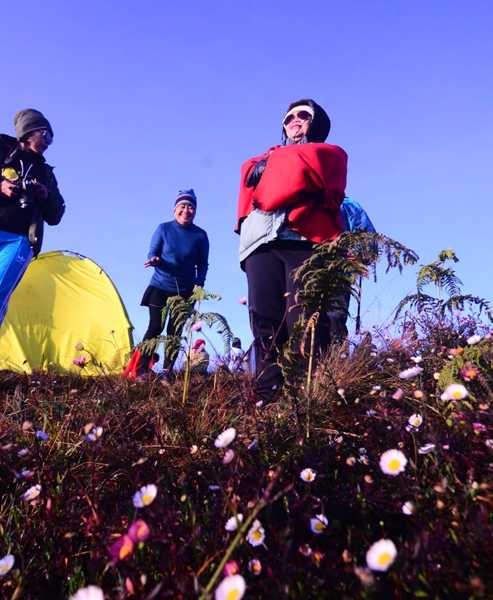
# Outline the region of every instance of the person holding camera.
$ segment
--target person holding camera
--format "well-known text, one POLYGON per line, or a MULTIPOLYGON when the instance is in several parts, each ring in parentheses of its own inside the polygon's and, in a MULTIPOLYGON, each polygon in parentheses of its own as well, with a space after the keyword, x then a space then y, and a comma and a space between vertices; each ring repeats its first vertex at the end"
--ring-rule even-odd
POLYGON ((16 138, 0 133, 0 326, 4 319, 10 297, 22 277, 32 257, 37 256, 41 248, 44 222, 50 225, 58 225, 65 211, 65 203, 59 191, 53 168, 46 163, 43 155, 53 141, 53 131, 49 122, 40 111, 33 109, 25 109, 17 113, 14 119, 16 138))

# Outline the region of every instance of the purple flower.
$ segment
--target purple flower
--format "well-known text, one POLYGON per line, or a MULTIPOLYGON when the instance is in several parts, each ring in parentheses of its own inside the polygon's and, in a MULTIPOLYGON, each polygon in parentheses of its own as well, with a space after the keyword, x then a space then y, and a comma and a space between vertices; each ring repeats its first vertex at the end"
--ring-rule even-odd
POLYGON ((476 433, 481 433, 486 431, 487 430, 486 426, 482 423, 478 422, 474 422, 472 423, 473 431, 476 433))
POLYGON ((35 434, 36 438, 41 440, 43 441, 47 441, 49 438, 48 434, 41 430, 37 430, 35 434))

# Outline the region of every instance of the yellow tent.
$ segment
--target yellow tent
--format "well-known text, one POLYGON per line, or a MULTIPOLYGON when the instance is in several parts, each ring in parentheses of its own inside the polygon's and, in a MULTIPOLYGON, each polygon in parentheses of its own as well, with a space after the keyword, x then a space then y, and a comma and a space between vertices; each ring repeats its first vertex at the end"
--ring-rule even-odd
POLYGON ((127 361, 133 345, 132 328, 126 310, 116 288, 104 270, 88 258, 71 252, 55 251, 41 254, 31 262, 23 278, 11 298, 6 318, 0 329, 0 369, 29 373, 35 370, 53 369, 91 375, 120 373, 127 361))

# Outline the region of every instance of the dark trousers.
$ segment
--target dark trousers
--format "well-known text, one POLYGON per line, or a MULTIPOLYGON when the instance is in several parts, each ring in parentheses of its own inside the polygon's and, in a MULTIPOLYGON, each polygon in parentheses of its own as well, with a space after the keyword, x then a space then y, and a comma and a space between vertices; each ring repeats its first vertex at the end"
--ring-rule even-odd
MULTIPOLYGON (((260 247, 247 257, 244 263, 248 284, 250 322, 254 340, 256 372, 255 390, 259 398, 267 401, 273 397, 283 382, 281 370, 277 363, 279 352, 282 346, 289 338, 294 326, 301 314, 301 307, 297 306, 296 295, 298 288, 292 277, 292 271, 301 265, 313 252, 310 242, 276 240, 260 247)), ((343 339, 347 334, 346 322, 348 314, 349 297, 346 293, 333 299, 335 306, 329 311, 321 313, 318 322, 316 334, 316 347, 318 353, 326 351, 330 343, 343 339)))
MULTIPOLYGON (((163 308, 168 298, 177 294, 170 293, 165 299, 162 307, 158 306, 149 305, 149 323, 148 328, 144 336, 142 341, 149 340, 161 335, 166 325, 166 336, 181 336, 183 327, 177 327, 172 314, 168 314, 167 322, 163 322, 162 314, 163 308)), ((179 344, 171 341, 166 343, 164 354, 163 365, 164 370, 172 371, 173 367, 178 355, 180 347, 179 344)), ((139 371, 143 372, 147 370, 150 361, 152 357, 152 351, 142 352, 143 353, 139 364, 139 371)))

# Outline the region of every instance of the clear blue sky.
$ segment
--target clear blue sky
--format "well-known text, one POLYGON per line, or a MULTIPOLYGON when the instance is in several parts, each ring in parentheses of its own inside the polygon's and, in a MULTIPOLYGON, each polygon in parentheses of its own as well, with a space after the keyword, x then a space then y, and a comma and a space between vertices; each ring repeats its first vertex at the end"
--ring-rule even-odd
MULTIPOLYGON (((344 147, 350 158, 347 192, 364 204, 378 229, 415 249, 424 263, 431 261, 442 248, 453 247, 461 259, 457 269, 468 292, 493 299, 491 255, 493 217, 491 179, 493 160, 493 35, 493 6, 490 2, 424 1, 265 1, 165 2, 157 1, 25 1, 2 17, 2 105, 0 131, 13 133, 13 113, 25 107, 40 108, 52 122, 56 141, 45 157, 53 164, 68 208, 61 225, 46 231, 44 250, 69 249, 89 256, 106 269, 120 290, 139 340, 147 325, 147 310, 138 305, 151 273, 143 268, 151 234, 158 223, 172 218, 173 201, 178 188, 194 187, 199 198, 196 223, 207 230, 211 243, 210 268, 206 287, 223 295, 222 302, 210 307, 223 312, 236 332, 249 341, 247 310, 236 301, 246 293, 246 283, 237 261, 238 237, 233 233, 240 163, 279 141, 281 117, 289 101, 311 96, 326 108, 334 123, 329 141, 344 147)), ((378 285, 366 287, 363 310, 367 325, 388 318, 397 301, 411 289, 415 268, 406 275, 381 276, 378 285)))

